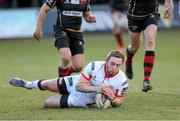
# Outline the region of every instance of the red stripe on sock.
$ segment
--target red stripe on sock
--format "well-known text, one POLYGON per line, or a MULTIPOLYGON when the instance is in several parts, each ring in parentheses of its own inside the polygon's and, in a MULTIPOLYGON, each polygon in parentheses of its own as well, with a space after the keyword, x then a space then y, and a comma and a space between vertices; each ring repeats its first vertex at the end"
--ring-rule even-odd
POLYGON ((154 56, 145 56, 144 59, 144 63, 154 63, 154 56))
POLYGON ((144 80, 149 80, 150 78, 150 76, 144 76, 144 80))
POLYGON ((155 60, 155 56, 145 56, 144 59, 144 72, 151 72, 150 73, 150 75, 147 75, 144 73, 144 80, 149 80, 150 78, 151 73, 153 69, 153 65, 155 60), (147 64, 152 64, 152 67, 147 67, 147 64))
POLYGON ((144 67, 145 72, 151 72, 152 70, 152 68, 150 67, 144 67))

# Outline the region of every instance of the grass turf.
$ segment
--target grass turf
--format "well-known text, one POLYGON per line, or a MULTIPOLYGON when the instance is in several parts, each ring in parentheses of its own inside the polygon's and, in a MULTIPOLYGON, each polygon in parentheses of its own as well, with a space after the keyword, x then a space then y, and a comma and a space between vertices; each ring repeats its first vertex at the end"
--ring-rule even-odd
MULTIPOLYGON (((125 96, 124 104, 120 107, 104 110, 92 108, 82 109, 84 108, 58 109, 43 109, 43 101, 50 96, 55 94, 36 90, 27 90, 9 86, 8 80, 14 77, 19 77, 28 80, 32 80, 46 78, 53 78, 57 76, 57 66, 59 62, 58 52, 54 47, 52 38, 48 38, 41 41, 40 43, 36 42, 32 39, 8 40, 1 40, 0 43, 0 120, 8 120, 12 119, 23 120, 85 120, 180 120, 180 70, 180 56, 178 55, 180 51, 179 47, 180 43, 179 39, 180 37, 179 30, 170 30, 166 31, 158 31, 156 50, 156 63, 155 63, 151 81, 154 88, 151 92, 145 93, 142 92, 143 70, 144 42, 143 42, 141 47, 134 59, 134 67, 135 75, 134 79, 129 81, 129 88, 125 96)), ((84 36, 85 42, 85 52, 86 64, 91 61, 96 60, 103 60, 106 56, 109 50, 117 48, 115 41, 111 32, 106 34, 88 34, 84 36)), ((123 34, 126 41, 126 45, 129 43, 128 34, 123 34)), ((125 69, 123 65, 121 69, 125 69)))

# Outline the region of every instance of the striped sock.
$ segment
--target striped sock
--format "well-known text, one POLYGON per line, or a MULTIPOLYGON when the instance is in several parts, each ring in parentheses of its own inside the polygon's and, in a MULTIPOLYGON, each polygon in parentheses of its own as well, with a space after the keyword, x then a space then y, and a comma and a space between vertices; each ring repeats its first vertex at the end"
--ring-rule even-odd
POLYGON ((155 59, 155 51, 145 51, 144 62, 144 80, 145 80, 149 81, 153 67, 155 59))

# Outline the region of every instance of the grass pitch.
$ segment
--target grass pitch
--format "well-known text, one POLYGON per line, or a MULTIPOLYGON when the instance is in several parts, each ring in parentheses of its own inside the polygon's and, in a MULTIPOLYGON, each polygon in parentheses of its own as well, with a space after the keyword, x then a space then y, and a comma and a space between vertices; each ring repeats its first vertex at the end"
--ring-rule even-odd
MULTIPOLYGON (((166 31, 158 31, 156 50, 156 61, 152 75, 151 81, 154 88, 151 92, 146 93, 142 93, 143 69, 144 41, 141 47, 134 59, 134 73, 135 71, 134 79, 129 81, 129 88, 125 96, 124 104, 120 107, 103 110, 104 109, 88 108, 85 109, 81 108, 59 109, 43 109, 43 101, 50 96, 54 94, 47 91, 27 90, 21 88, 11 87, 8 82, 12 77, 19 77, 28 80, 32 80, 46 78, 53 78, 57 76, 57 66, 59 62, 59 58, 57 50, 53 47, 54 45, 53 38, 45 39, 38 43, 32 39, 8 40, 1 40, 0 43, 0 120, 10 120, 14 119, 19 120, 180 120, 180 55, 179 57, 180 49, 180 37, 179 30, 170 30, 166 31)), ((90 34, 84 36, 85 44, 85 48, 86 64, 91 61, 96 60, 103 60, 106 56, 109 50, 117 48, 112 32, 107 34, 90 34)), ((128 36, 125 32, 124 37, 126 41, 126 46, 129 42, 128 36)))

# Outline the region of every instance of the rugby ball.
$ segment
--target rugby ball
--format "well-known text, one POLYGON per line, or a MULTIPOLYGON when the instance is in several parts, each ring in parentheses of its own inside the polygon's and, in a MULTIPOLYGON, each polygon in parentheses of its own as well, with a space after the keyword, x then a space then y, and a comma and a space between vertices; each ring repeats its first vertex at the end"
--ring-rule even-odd
POLYGON ((102 109, 106 109, 112 107, 111 102, 107 97, 107 96, 101 93, 97 93, 95 99, 97 109, 98 108, 102 109))

